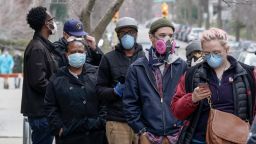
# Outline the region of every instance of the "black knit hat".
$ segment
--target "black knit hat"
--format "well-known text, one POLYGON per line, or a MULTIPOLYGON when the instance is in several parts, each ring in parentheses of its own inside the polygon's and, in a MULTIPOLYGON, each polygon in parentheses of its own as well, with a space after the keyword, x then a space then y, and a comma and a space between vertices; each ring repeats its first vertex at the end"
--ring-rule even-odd
POLYGON ((185 49, 186 49, 186 56, 190 55, 193 51, 202 51, 201 42, 198 40, 194 40, 190 42, 185 49))
POLYGON ((162 27, 171 27, 173 30, 174 32, 175 29, 173 25, 168 19, 164 18, 160 18, 156 20, 151 24, 150 28, 149 33, 152 34, 157 31, 157 29, 161 28, 162 27))

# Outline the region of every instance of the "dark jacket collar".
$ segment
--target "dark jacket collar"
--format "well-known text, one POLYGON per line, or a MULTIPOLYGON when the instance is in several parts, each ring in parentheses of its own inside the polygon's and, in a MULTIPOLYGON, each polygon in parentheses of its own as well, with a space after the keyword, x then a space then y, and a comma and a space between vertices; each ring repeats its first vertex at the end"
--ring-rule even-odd
POLYGON ((58 47, 65 50, 68 44, 65 38, 63 37, 61 38, 57 41, 53 43, 55 47, 58 47))
MULTIPOLYGON (((145 66, 149 65, 149 61, 148 60, 145 56, 140 58, 135 62, 134 61, 133 65, 141 66, 145 66)), ((177 65, 181 63, 182 63, 182 62, 181 58, 178 58, 177 60, 172 63, 172 65, 177 65)))
MULTIPOLYGON (((134 48, 135 50, 135 54, 136 54, 143 50, 142 46, 140 44, 136 43, 135 44, 134 48)), ((115 46, 115 51, 122 53, 124 53, 124 49, 120 43, 119 44, 115 46)))
MULTIPOLYGON (((75 83, 77 83, 83 85, 85 84, 80 80, 82 79, 78 79, 73 76, 69 71, 68 66, 64 66, 66 67, 63 67, 56 72, 56 77, 58 77, 65 76, 69 78, 70 82, 75 83)), ((90 73, 96 73, 97 69, 96 66, 91 65, 87 63, 85 63, 83 67, 82 72, 79 76, 79 77, 82 76, 83 76, 90 73)))
POLYGON ((54 46, 52 42, 47 39, 45 39, 39 32, 35 32, 37 33, 34 33, 33 39, 37 39, 41 41, 44 46, 51 52, 54 50, 54 46))

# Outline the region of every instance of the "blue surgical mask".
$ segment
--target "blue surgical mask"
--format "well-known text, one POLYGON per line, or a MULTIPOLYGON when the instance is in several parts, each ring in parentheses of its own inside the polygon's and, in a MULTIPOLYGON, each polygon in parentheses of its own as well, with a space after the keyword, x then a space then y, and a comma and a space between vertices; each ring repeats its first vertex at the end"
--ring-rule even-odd
POLYGON ((76 68, 79 68, 83 66, 86 60, 86 54, 84 53, 73 53, 75 54, 70 54, 68 57, 69 65, 76 68))
POLYGON ((135 38, 132 36, 128 34, 125 34, 121 39, 121 43, 124 49, 128 49, 126 50, 132 49, 135 43, 135 38))
POLYGON ((220 67, 223 62, 223 57, 219 54, 210 54, 206 56, 206 60, 209 66, 215 69, 216 68, 220 67))

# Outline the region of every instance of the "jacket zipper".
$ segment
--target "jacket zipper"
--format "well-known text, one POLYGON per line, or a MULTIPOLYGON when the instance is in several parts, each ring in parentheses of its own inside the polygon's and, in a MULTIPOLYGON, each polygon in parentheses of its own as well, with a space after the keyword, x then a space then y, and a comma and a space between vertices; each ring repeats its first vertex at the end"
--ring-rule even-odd
POLYGON ((166 132, 165 133, 166 127, 166 123, 165 119, 164 106, 163 99, 162 96, 160 100, 162 107, 162 116, 163 122, 163 126, 164 136, 166 132))
MULTIPOLYGON (((160 101, 162 106, 162 117, 164 126, 163 130, 164 132, 164 136, 166 132, 165 133, 166 125, 165 118, 165 114, 163 108, 164 110, 163 99, 163 98, 160 94, 155 86, 153 84, 153 87, 160 97, 160 101)), ((149 79, 152 84, 154 83, 152 81, 150 77, 149 79)), ((149 74, 146 72, 147 74, 148 78, 149 76, 149 74)), ((145 71, 148 71, 146 69, 145 69, 145 71)))

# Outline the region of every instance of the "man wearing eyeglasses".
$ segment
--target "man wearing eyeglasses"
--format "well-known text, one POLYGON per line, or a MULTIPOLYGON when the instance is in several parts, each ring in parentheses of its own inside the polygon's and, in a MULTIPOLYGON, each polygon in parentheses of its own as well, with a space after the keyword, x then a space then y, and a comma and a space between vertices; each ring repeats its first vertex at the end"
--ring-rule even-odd
POLYGON ((87 47, 87 52, 86 63, 88 63, 97 66, 99 65, 103 53, 97 46, 95 40, 95 38, 89 35, 84 30, 82 22, 78 20, 73 19, 69 19, 71 20, 66 21, 63 28, 63 37, 58 40, 59 41, 54 42, 55 49, 55 53, 54 53, 56 61, 58 62, 58 67, 66 66, 68 65, 68 61, 66 56, 65 55, 65 50, 67 47, 67 41, 72 41, 75 39, 79 40, 83 39, 85 41, 86 49, 87 47))
POLYGON ((49 36, 55 33, 57 28, 53 18, 50 14, 45 7, 37 7, 31 9, 27 15, 27 21, 31 28, 35 31, 33 38, 28 45, 25 51, 24 56, 24 78, 22 96, 21 113, 28 118, 29 123, 32 130, 32 140, 33 144, 52 144, 53 138, 50 133, 50 130, 43 107, 46 90, 50 78, 57 68, 57 64, 55 62, 53 56, 54 45, 48 40, 49 36))
POLYGON ((123 112, 122 102, 123 92, 125 88, 124 86, 126 73, 129 66, 136 60, 145 55, 142 49, 142 46, 136 43, 137 34, 138 30, 137 22, 135 19, 128 17, 123 17, 118 20, 115 30, 117 34, 118 38, 120 42, 119 44, 115 46, 115 49, 103 56, 99 68, 97 80, 97 93, 101 100, 104 101, 107 107, 107 116, 106 131, 108 142, 111 144, 132 144, 132 143, 136 144, 136 138, 132 129, 128 125, 123 112))
POLYGON ((140 144, 173 144, 177 139, 179 129, 183 123, 175 118, 170 111, 169 106, 173 94, 180 78, 184 73, 187 67, 187 63, 177 56, 175 52, 175 42, 173 38, 174 27, 170 21, 165 18, 160 18, 152 23, 150 27, 149 36, 153 46, 145 53, 146 57, 141 58, 132 64, 128 70, 123 97, 123 105, 124 113, 128 122, 128 123, 139 137, 140 144))

